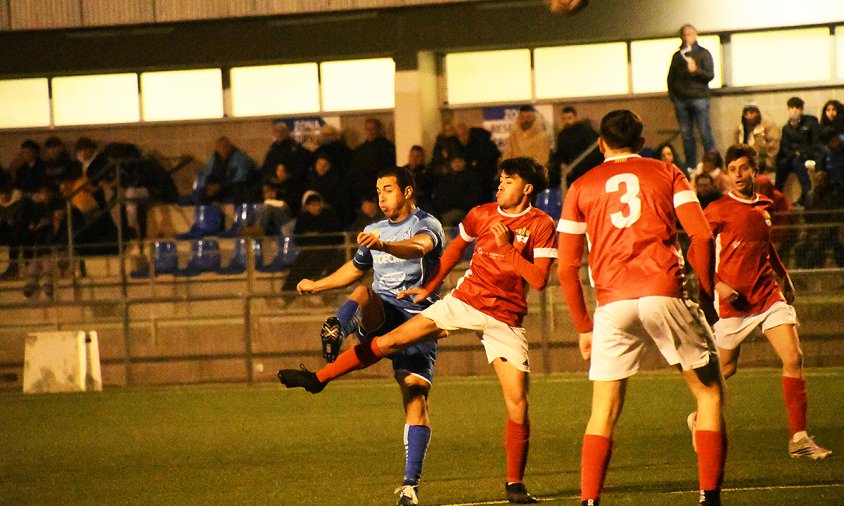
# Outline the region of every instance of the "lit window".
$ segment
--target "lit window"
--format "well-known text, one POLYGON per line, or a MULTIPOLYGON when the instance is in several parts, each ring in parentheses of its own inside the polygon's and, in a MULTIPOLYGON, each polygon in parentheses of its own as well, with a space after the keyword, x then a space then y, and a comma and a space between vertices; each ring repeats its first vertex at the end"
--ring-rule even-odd
MULTIPOLYGON (((663 92, 667 91, 667 75, 670 63, 674 53, 679 49, 681 42, 679 36, 665 39, 634 41, 631 44, 632 84, 634 93, 644 93, 663 92)), ((720 88, 722 84, 721 69, 721 54, 720 41, 718 35, 698 36, 698 44, 709 51, 713 60, 714 77, 709 83, 710 88, 720 88)))
POLYGON ((46 78, 0 80, 0 128, 41 127, 50 125, 50 107, 48 81, 46 78))
POLYGON ((389 58, 373 59, 324 62, 320 64, 322 99, 322 109, 329 111, 343 111, 377 109, 390 109, 395 107, 395 62, 389 58))
POLYGON ((732 86, 746 86, 803 82, 813 82, 829 80, 831 76, 831 48, 829 31, 826 27, 736 34, 731 36, 732 86))
POLYGON ((67 125, 104 124, 135 122, 139 121, 138 86, 136 74, 132 73, 119 74, 58 77, 52 79, 52 88, 54 119, 54 124, 58 126, 67 125))
POLYGON ((535 93, 537 99, 615 95, 628 93, 627 51, 625 42, 540 48, 534 50, 534 67, 535 93))
POLYGON ((840 79, 844 79, 844 25, 836 27, 835 33, 836 45, 836 55, 837 77, 840 79))
POLYGON ((141 73, 141 90, 144 121, 155 121, 221 118, 223 114, 222 79, 221 69, 204 69, 198 70, 155 72, 141 73))
POLYGON ((532 99, 531 78, 531 57, 529 49, 460 53, 453 53, 445 55, 445 64, 447 80, 447 96, 449 104, 461 104, 528 101, 532 99))
POLYGON ((315 112, 320 111, 318 68, 316 63, 304 63, 304 64, 245 67, 232 68, 230 72, 232 97, 232 112, 234 116, 253 116, 315 112))

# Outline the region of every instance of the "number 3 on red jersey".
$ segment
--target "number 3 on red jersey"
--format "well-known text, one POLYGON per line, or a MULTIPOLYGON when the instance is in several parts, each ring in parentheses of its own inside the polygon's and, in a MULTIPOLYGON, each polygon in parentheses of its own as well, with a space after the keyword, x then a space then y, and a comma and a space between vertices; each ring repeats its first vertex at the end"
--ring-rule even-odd
POLYGON ((606 181, 605 190, 608 194, 619 192, 623 183, 625 191, 620 197, 620 202, 627 205, 629 212, 626 216, 622 210, 611 214, 610 216, 612 224, 618 228, 628 228, 638 221, 641 216, 642 203, 638 197, 640 190, 639 178, 635 175, 630 173, 622 173, 613 176, 606 181))

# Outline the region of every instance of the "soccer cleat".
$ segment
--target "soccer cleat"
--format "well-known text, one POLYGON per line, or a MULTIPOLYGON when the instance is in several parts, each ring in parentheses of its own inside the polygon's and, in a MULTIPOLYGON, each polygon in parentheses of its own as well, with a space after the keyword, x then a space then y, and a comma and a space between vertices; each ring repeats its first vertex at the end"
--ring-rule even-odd
POLYGON ((539 499, 529 494, 524 484, 522 483, 506 483, 505 486, 508 500, 510 503, 521 504, 529 504, 538 503, 539 499))
POLYGON ((321 392, 325 387, 327 383, 320 382, 314 372, 307 370, 304 366, 300 364, 300 369, 283 369, 278 371, 277 375, 280 382, 288 388, 292 388, 301 387, 313 394, 321 392))
POLYGON ((416 487, 411 485, 403 485, 395 490, 394 493, 398 493, 399 497, 397 502, 397 506, 410 506, 418 504, 418 500, 416 492, 416 487))
POLYGON ((793 439, 789 440, 789 453, 791 458, 806 458, 814 460, 820 460, 824 459, 830 455, 833 451, 818 446, 810 436, 806 435, 795 441, 793 439))
POLYGON ((325 360, 330 363, 335 361, 338 356, 342 343, 345 338, 340 321, 336 316, 332 316, 326 319, 322 327, 320 335, 322 347, 322 352, 325 360))
POLYGON ((599 506, 600 502, 599 499, 587 499, 589 500, 585 500, 581 501, 581 506, 599 506))
POLYGON ((699 505, 710 506, 721 506, 720 494, 720 490, 700 490, 699 501, 699 505))
POLYGON ((691 440, 693 448, 697 453, 695 436, 696 424, 696 411, 693 411, 688 415, 687 420, 687 425, 689 430, 691 434, 691 440))

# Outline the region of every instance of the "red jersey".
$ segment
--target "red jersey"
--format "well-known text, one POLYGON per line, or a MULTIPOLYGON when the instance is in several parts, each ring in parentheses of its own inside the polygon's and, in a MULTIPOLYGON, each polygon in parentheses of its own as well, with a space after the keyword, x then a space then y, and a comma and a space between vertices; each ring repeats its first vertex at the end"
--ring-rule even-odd
POLYGON ((553 218, 532 206, 518 214, 508 214, 503 212, 495 202, 473 207, 459 226, 461 237, 468 242, 476 241, 474 252, 468 269, 457 283, 452 295, 487 315, 511 326, 520 326, 527 311, 526 295, 528 286, 524 278, 515 271, 514 267, 499 250, 494 234, 489 230, 492 223, 501 222, 515 234, 512 244, 520 256, 531 262, 537 257, 556 258, 557 252, 553 218))
MULTIPOLYGON (((673 164, 631 155, 611 158, 574 181, 566 196, 558 228, 559 232, 576 235, 585 234, 588 242, 590 277, 599 305, 605 305, 611 302, 653 296, 682 297, 683 257, 677 241, 677 217, 675 208, 688 203, 696 203, 697 199, 684 174, 673 164)), ((586 321, 584 315, 575 315, 576 319, 586 321)), ((580 259, 565 259, 576 262, 580 259)))
POLYGON ((741 295, 735 302, 718 301, 718 315, 723 318, 744 316, 763 313, 776 302, 785 300, 778 285, 775 273, 771 265, 771 219, 768 209, 774 203, 769 198, 758 194, 752 199, 746 199, 730 193, 706 206, 704 213, 715 236, 716 246, 716 268, 715 281, 723 281, 741 295))

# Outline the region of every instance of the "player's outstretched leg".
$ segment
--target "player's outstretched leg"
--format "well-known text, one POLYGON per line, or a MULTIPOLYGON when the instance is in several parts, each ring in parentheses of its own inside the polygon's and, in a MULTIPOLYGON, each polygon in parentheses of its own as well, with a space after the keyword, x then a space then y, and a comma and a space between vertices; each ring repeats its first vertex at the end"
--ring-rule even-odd
POLYGON ((295 369, 279 370, 277 374, 279 381, 288 388, 295 388, 299 387, 304 389, 313 394, 321 392, 325 387, 327 383, 323 383, 318 380, 316 373, 308 370, 300 363, 300 369, 295 369))
POLYGON ((327 365, 315 373, 307 370, 304 366, 300 365, 300 369, 285 369, 279 370, 277 375, 281 383, 288 388, 303 388, 312 393, 319 393, 324 389, 328 382, 345 375, 355 370, 369 367, 385 356, 376 343, 379 338, 375 338, 368 344, 360 344, 348 349, 339 355, 337 360, 327 365))

